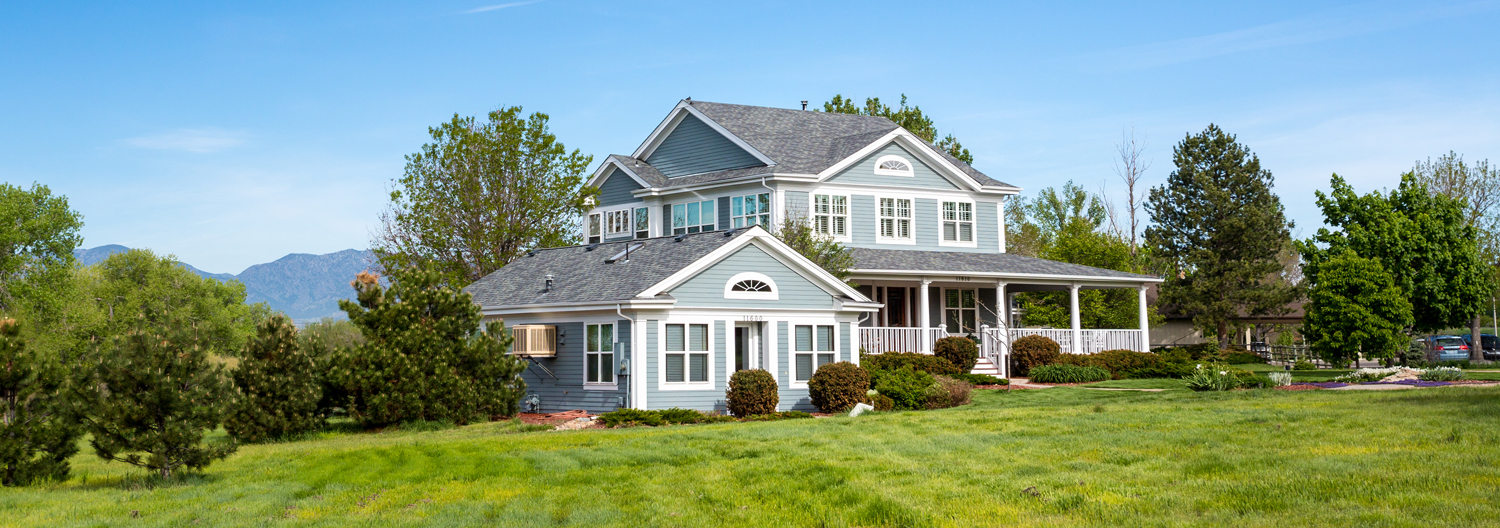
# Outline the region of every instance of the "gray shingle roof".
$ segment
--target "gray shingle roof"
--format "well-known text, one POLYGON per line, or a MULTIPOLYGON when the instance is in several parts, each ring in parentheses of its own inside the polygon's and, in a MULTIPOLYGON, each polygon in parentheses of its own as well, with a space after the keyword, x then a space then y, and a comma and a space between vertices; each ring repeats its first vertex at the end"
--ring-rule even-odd
POLYGON ((1157 277, 1092 267, 1006 253, 980 253, 850 248, 856 263, 855 270, 890 270, 939 271, 969 273, 1006 273, 1073 276, 1087 278, 1157 279, 1157 277))
MULTIPOLYGON (((696 101, 690 101, 693 107, 776 162, 774 167, 754 167, 667 178, 643 160, 619 155, 611 156, 660 188, 669 188, 771 173, 817 174, 851 155, 898 127, 895 123, 884 117, 834 113, 696 101), (641 167, 655 176, 649 177, 642 172, 641 167)), ((993 179, 928 143, 948 161, 984 186, 1012 187, 1008 184, 993 179)))
POLYGON ((672 183, 667 177, 663 175, 654 167, 644 161, 622 155, 611 155, 607 158, 627 167, 637 175, 655 187, 661 187, 669 185, 672 183))
POLYGON ((639 248, 631 250, 629 262, 605 262, 625 250, 627 242, 601 243, 593 251, 584 246, 541 249, 520 258, 464 288, 482 307, 628 300, 743 234, 745 229, 685 235, 680 242, 675 236, 629 241, 631 245, 640 244, 639 248), (552 292, 543 292, 546 274, 555 275, 552 292))

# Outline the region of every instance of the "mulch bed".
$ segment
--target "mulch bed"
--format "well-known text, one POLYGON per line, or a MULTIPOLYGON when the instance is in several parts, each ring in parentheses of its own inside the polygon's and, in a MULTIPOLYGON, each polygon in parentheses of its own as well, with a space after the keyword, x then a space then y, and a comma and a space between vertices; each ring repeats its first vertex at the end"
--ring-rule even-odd
POLYGON ((519 417, 523 424, 536 424, 555 425, 578 418, 592 416, 587 411, 581 410, 572 410, 556 413, 520 413, 519 417))

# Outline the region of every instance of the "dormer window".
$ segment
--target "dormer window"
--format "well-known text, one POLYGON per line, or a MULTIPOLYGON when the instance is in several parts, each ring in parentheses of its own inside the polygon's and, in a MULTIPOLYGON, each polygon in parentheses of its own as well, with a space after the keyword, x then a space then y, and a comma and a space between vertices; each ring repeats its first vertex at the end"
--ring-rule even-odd
POLYGON ((778 300, 778 292, 774 281, 768 276, 753 272, 744 272, 735 275, 726 282, 724 296, 727 299, 778 300))
POLYGON ((903 157, 895 155, 886 155, 877 159, 874 171, 875 175, 902 176, 913 176, 912 164, 908 160, 903 157))

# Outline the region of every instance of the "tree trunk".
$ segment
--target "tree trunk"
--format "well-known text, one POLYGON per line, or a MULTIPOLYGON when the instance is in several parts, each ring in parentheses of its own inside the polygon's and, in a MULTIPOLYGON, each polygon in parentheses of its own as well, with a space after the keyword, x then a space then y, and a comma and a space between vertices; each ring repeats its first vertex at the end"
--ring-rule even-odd
POLYGON ((1481 316, 1477 314, 1472 319, 1470 323, 1471 339, 1469 354, 1471 361, 1481 361, 1484 359, 1483 352, 1483 342, 1481 334, 1481 316))
POLYGON ((1228 326, 1226 322, 1221 321, 1217 323, 1216 332, 1217 330, 1218 347, 1220 350, 1224 350, 1228 348, 1230 338, 1228 326))

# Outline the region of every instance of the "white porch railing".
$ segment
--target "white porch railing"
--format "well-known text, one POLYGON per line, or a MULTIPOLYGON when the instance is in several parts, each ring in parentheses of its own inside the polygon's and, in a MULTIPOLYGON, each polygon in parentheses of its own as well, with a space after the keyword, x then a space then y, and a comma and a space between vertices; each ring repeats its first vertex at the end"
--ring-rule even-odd
POLYGON ((1058 344, 1062 352, 1066 353, 1072 351, 1072 331, 1069 329, 1012 329, 1010 332, 1010 342, 1029 336, 1038 335, 1052 340, 1058 344))
MULTIPOLYGON (((1080 345, 1078 353, 1092 354, 1107 350, 1125 349, 1132 350, 1142 350, 1141 343, 1142 332, 1138 330, 1108 329, 1081 329, 1080 334, 1080 345)), ((1058 343, 1062 352, 1069 353, 1075 351, 1071 345, 1073 333, 1071 329, 1012 329, 1011 334, 1012 341, 1031 335, 1038 335, 1049 338, 1058 343)))
POLYGON ((944 328, 888 327, 859 327, 859 347, 868 353, 875 354, 889 352, 915 352, 930 353, 932 344, 949 335, 944 328))
POLYGON ((1005 330, 1001 328, 982 327, 980 334, 980 355, 987 358, 1000 370, 1002 378, 1009 378, 1010 341, 1006 339, 1005 330))

